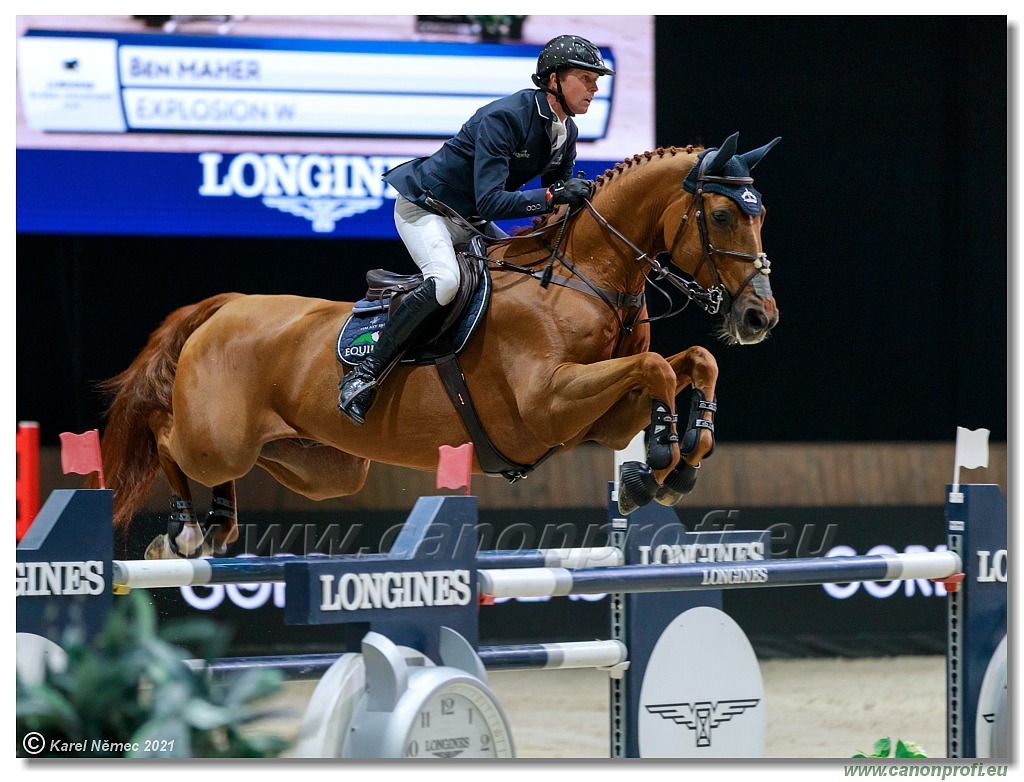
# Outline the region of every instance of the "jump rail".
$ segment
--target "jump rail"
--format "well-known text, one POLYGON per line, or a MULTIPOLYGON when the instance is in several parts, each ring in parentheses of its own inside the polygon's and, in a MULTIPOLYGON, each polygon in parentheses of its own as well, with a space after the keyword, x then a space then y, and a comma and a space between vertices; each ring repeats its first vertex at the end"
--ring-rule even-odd
MULTIPOLYGON (((624 643, 613 640, 485 646, 478 647, 477 652, 487 671, 510 670, 612 668, 625 662, 629 656, 624 643)), ((281 670, 288 680, 318 680, 342 655, 335 653, 290 655, 223 658, 208 662, 192 661, 193 668, 209 671, 215 677, 251 669, 274 668, 281 670)))
MULTIPOLYGON (((65 627, 75 625, 97 634, 109 616, 117 589, 271 582, 285 582, 284 622, 289 625, 344 625, 346 654, 221 659, 207 666, 212 676, 249 667, 279 667, 291 678, 320 678, 318 690, 339 671, 358 679, 355 667, 346 667, 366 630, 450 667, 440 646, 445 631, 459 635, 473 654, 459 669, 599 667, 610 671, 610 754, 614 757, 759 757, 763 752, 768 712, 756 656, 741 628, 722 611, 722 593, 728 589, 916 579, 941 579, 948 585, 948 757, 1005 757, 1010 734, 1006 690, 1006 503, 997 486, 964 485, 949 493, 946 527, 948 552, 773 560, 768 531, 688 532, 671 509, 653 503, 621 518, 611 492, 608 521, 610 547, 478 553, 476 497, 420 497, 387 555, 243 557, 219 560, 113 561, 112 500, 110 490, 56 490, 17 547, 17 627, 19 636, 35 635, 59 644, 65 627), (494 647, 479 646, 479 610, 488 598, 553 596, 609 593, 609 641, 494 647), (713 714, 721 703, 730 711, 713 714)), ((357 690, 342 689, 339 716, 361 696, 357 690)), ((339 757, 325 744, 323 757, 339 757)))
POLYGON ((811 585, 830 583, 936 578, 946 578, 962 571, 961 558, 954 553, 946 551, 905 554, 775 560, 739 563, 711 563, 668 565, 627 565, 611 568, 589 568, 576 571, 564 568, 532 568, 479 571, 481 593, 497 598, 560 596, 575 594, 634 593, 811 585))
MULTIPOLYGON (((478 570, 481 594, 497 598, 560 596, 575 594, 630 593, 747 588, 948 577, 962 570, 961 558, 947 551, 883 555, 670 565, 622 565, 576 568, 571 565, 478 570)), ((165 588, 222 583, 283 582, 285 563, 307 561, 302 557, 225 560, 142 560, 113 562, 114 584, 122 588, 165 588)), ((622 552, 612 546, 599 549, 559 550, 548 553, 548 562, 622 561, 622 552)), ((500 552, 504 560, 515 562, 515 552, 500 552)), ((331 563, 343 562, 345 558, 331 557, 331 563)), ((522 561, 530 562, 535 558, 527 554, 522 561)), ((479 557, 477 562, 487 562, 487 557, 479 557)))
MULTIPOLYGON (((232 559, 142 560, 113 561, 113 584, 121 588, 166 588, 215 584, 279 583, 284 581, 285 566, 290 563, 301 562, 363 563, 372 562, 388 563, 389 559, 385 554, 302 557, 291 555, 268 557, 241 557, 232 559)), ((601 566, 621 566, 624 561, 622 550, 612 546, 596 547, 480 551, 476 557, 477 565, 501 568, 533 567, 544 568, 575 568, 601 566)))

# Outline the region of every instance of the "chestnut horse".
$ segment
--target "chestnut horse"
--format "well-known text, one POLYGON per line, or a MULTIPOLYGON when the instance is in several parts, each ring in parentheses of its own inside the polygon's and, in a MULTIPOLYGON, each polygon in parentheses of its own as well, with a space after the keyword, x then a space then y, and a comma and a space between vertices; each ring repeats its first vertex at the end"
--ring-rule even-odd
MULTIPOLYGON (((647 464, 631 462, 621 476, 620 505, 625 513, 652 499, 671 505, 692 487, 700 461, 712 452, 717 362, 707 350, 695 346, 666 358, 649 351, 650 321, 644 291, 668 282, 709 312, 721 315, 720 334, 729 343, 759 343, 779 319, 760 237, 764 211, 749 171, 776 142, 739 155, 734 134, 719 148, 662 148, 629 158, 597 178, 590 202, 570 215, 564 207, 538 220, 531 230, 491 245, 486 253, 494 290, 484 320, 458 357, 484 431, 508 461, 532 467, 548 455, 590 440, 621 450, 646 429, 647 464), (677 428, 676 396, 690 386, 686 426, 677 428), (662 264, 667 256, 686 278, 662 264)), ((161 468, 173 491, 170 531, 150 543, 146 558, 222 554, 237 537, 234 482, 258 465, 289 489, 314 500, 350 495, 362 489, 371 461, 425 470, 436 470, 439 446, 466 443, 466 429, 433 366, 398 365, 382 383, 364 426, 356 426, 336 409, 337 388, 344 371, 334 352, 337 333, 352 311, 353 304, 297 296, 224 293, 171 312, 127 370, 104 384, 113 396, 102 441, 104 471, 113 494, 115 526, 125 531, 161 468), (213 489, 212 529, 207 535, 192 508, 189 479, 213 489)))

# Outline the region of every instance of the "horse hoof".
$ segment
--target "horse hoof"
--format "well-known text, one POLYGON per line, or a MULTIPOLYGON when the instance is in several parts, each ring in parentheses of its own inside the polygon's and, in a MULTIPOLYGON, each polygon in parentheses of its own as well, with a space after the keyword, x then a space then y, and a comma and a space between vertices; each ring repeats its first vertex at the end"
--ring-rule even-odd
POLYGON ((144 560, 176 559, 176 557, 170 547, 168 535, 166 533, 157 536, 149 543, 145 550, 144 555, 144 560))
POLYGON ((665 481, 658 489, 655 495, 655 499, 660 505, 671 506, 677 504, 684 495, 692 491, 696 481, 699 467, 693 467, 682 460, 677 467, 668 475, 665 481))
POLYGON ((620 512, 624 515, 628 515, 638 508, 648 504, 653 499, 658 488, 658 484, 649 465, 641 462, 632 461, 623 463, 620 468, 619 490, 617 499, 620 512))
POLYGON ((147 546, 144 553, 144 559, 149 560, 195 558, 203 558, 211 556, 212 550, 209 544, 204 541, 198 550, 192 553, 179 549, 179 553, 175 553, 170 543, 168 534, 164 533, 154 538, 147 546))

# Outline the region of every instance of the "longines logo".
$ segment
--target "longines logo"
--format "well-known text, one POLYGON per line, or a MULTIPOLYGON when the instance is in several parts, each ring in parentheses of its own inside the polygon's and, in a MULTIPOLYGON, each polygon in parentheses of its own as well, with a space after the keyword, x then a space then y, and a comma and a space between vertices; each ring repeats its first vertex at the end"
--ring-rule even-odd
POLYGON ((696 732, 696 747, 711 747, 711 730, 755 707, 761 699, 733 699, 714 702, 709 701, 648 705, 644 707, 649 712, 696 732))
POLYGON ((425 751, 436 757, 446 759, 457 757, 463 754, 465 750, 469 748, 471 743, 469 737, 456 737, 447 739, 429 740, 425 742, 424 747, 425 751))
POLYGON ((338 221, 368 211, 380 208, 386 199, 394 199, 394 192, 382 181, 382 175, 393 166, 406 161, 407 157, 307 154, 268 154, 244 153, 236 155, 224 166, 224 156, 219 153, 200 153, 197 158, 201 169, 201 182, 198 193, 204 197, 225 197, 260 198, 264 206, 309 220, 316 233, 328 233, 334 230, 338 221))

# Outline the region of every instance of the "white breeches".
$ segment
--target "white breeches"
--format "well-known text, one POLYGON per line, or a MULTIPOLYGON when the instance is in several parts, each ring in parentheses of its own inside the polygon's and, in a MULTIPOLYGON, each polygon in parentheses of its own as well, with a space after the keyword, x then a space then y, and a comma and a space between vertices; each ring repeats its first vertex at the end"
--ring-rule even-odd
POLYGON ((455 244, 465 243, 471 237, 471 231, 422 208, 398 194, 395 209, 395 223, 399 234, 412 258, 426 279, 434 278, 435 284, 435 296, 439 304, 446 305, 454 299, 458 291, 460 280, 460 273, 454 249, 455 244))

